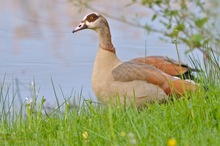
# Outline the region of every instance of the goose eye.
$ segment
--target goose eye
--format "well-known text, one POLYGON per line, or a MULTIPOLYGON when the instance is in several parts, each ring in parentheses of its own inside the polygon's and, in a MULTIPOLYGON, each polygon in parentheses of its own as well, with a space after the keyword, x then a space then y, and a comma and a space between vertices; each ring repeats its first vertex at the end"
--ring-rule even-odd
POLYGON ((95 18, 92 16, 90 16, 90 20, 93 20, 95 18))

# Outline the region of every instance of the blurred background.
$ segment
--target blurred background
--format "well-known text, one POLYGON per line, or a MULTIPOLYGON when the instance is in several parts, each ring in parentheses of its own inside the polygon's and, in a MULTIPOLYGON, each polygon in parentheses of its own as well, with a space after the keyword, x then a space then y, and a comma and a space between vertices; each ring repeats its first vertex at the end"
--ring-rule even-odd
MULTIPOLYGON (((152 15, 151 11, 140 5, 136 4, 130 5, 131 0, 110 1, 92 0, 94 1, 71 0, 9 0, 1 0, 0 11, 0 81, 4 86, 4 92, 7 92, 8 87, 13 87, 14 92, 9 91, 9 94, 19 93, 15 95, 23 102, 27 97, 31 97, 31 88, 34 82, 39 99, 44 96, 48 105, 53 105, 55 102, 55 89, 57 96, 61 101, 71 96, 77 98, 80 96, 87 99, 96 100, 91 87, 91 77, 94 60, 98 46, 97 34, 90 30, 86 30, 73 34, 72 31, 81 21, 86 14, 92 11, 97 11, 103 14, 107 19, 111 29, 113 42, 117 50, 117 53, 120 59, 125 61, 137 57, 148 55, 160 55, 178 59, 175 45, 170 42, 161 41, 158 34, 148 33, 142 28, 118 21, 118 19, 122 20, 137 21, 140 23, 144 23, 148 22, 160 29, 159 23, 155 22, 151 22, 152 15)), ((188 63, 190 62, 184 52, 187 48, 184 44, 178 44, 181 61, 188 63)), ((202 59, 202 53, 196 50, 192 52, 198 59, 202 59)))

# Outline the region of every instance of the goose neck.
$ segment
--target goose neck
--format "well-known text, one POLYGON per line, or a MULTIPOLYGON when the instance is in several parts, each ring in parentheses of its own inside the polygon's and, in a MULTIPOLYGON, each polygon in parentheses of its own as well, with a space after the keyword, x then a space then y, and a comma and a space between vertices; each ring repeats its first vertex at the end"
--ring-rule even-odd
POLYGON ((96 32, 98 32, 99 42, 99 46, 104 49, 109 50, 112 52, 116 52, 115 51, 114 47, 112 43, 110 30, 109 27, 105 26, 106 27, 103 27, 96 32))

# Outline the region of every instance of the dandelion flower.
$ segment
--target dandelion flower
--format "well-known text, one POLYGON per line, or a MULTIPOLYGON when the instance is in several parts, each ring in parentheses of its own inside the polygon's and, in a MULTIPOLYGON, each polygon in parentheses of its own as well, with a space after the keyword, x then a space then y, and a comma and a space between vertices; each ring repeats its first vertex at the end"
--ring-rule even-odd
POLYGON ((131 144, 133 145, 137 144, 137 142, 135 136, 132 132, 129 132, 127 135, 129 139, 131 144))
POLYGON ((167 146, 176 146, 177 144, 176 139, 172 138, 170 138, 167 143, 167 146))
POLYGON ((88 139, 88 133, 86 131, 82 133, 83 140, 84 138, 85 140, 88 139))
POLYGON ((136 145, 137 143, 136 139, 131 139, 130 142, 132 145, 136 145))

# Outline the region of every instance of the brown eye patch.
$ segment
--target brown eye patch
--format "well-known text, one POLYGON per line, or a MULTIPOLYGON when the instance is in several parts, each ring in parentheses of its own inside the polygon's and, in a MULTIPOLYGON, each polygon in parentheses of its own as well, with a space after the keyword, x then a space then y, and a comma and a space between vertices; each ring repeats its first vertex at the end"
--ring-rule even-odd
POLYGON ((87 20, 89 22, 93 22, 97 20, 98 18, 99 17, 95 14, 93 13, 89 15, 88 15, 85 20, 87 20))

